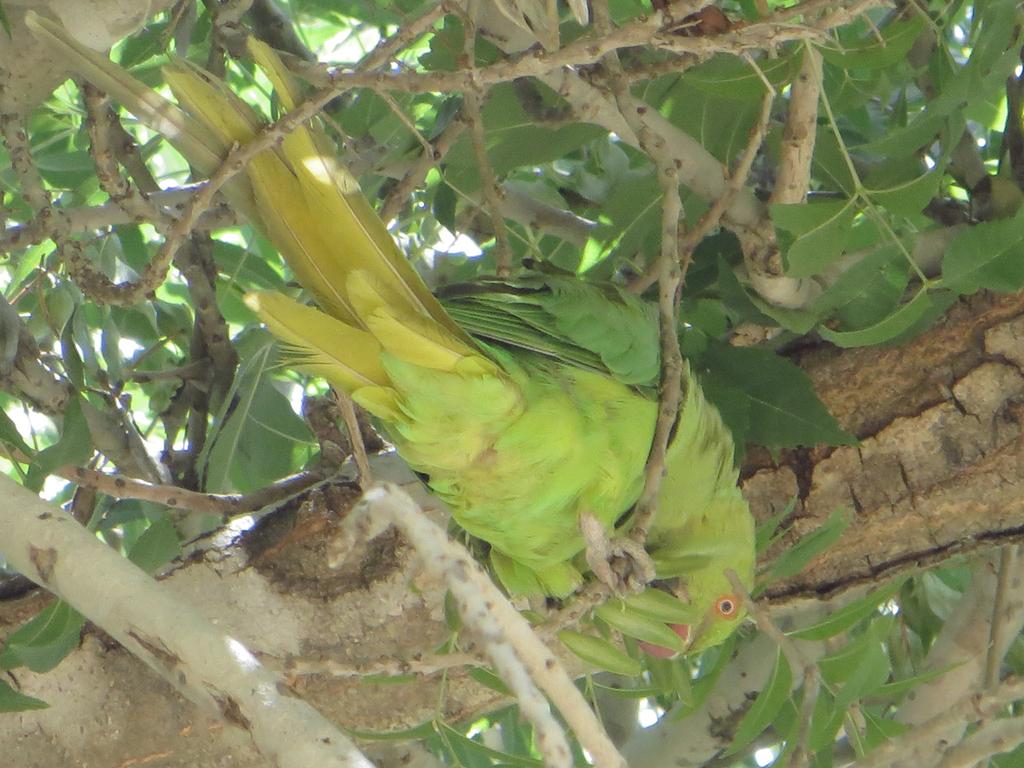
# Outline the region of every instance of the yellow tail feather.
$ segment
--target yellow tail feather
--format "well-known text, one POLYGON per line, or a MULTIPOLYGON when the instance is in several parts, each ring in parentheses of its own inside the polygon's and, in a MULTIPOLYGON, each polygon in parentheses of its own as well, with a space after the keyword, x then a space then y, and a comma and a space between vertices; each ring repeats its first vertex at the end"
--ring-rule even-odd
POLYGON ((369 332, 348 325, 324 313, 295 301, 279 293, 269 291, 249 294, 245 297, 246 304, 258 314, 274 335, 298 351, 295 362, 312 373, 322 376, 335 385, 349 393, 367 386, 388 386, 390 381, 380 362, 381 346, 369 332))

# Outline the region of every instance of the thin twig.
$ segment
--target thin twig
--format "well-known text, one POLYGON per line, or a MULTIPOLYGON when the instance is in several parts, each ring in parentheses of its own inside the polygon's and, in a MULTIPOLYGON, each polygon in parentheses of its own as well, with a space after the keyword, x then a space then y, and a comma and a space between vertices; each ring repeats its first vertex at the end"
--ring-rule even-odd
MULTIPOLYGON (((132 223, 135 219, 133 215, 127 214, 117 203, 112 202, 101 205, 63 209, 59 219, 55 220, 53 215, 37 216, 25 224, 9 226, 0 238, 0 252, 7 252, 37 244, 47 239, 66 237, 77 232, 88 232, 120 224, 132 223)), ((179 208, 185 204, 198 185, 186 185, 182 187, 153 194, 149 199, 158 209, 179 208)), ((237 216, 224 205, 219 205, 204 214, 197 223, 196 230, 206 230, 230 226, 237 224, 237 216)))
POLYGON ((197 492, 174 486, 154 484, 134 478, 108 474, 89 468, 70 465, 65 465, 55 470, 54 474, 77 484, 93 488, 100 492, 115 498, 145 500, 173 508, 223 515, 225 519, 256 511, 300 493, 324 479, 320 476, 312 473, 303 473, 287 477, 249 494, 217 494, 197 492))
POLYGON ((342 391, 334 390, 335 398, 348 432, 354 459, 359 473, 359 485, 364 492, 372 485, 373 481, 366 447, 358 421, 354 402, 348 394, 342 391))
POLYGON ((445 128, 419 157, 391 190, 380 210, 379 215, 383 221, 388 222, 398 214, 402 207, 407 204, 414 191, 419 189, 430 170, 436 167, 445 156, 465 129, 466 123, 461 119, 455 119, 445 128))
POLYGON ((51 208, 52 201, 44 187, 42 178, 32 159, 30 143, 24 123, 20 116, 15 114, 0 114, 0 130, 9 155, 11 166, 19 180, 22 195, 36 215, 52 219, 54 215, 60 215, 51 208))
POLYGON ((537 730, 539 748, 548 761, 561 765, 571 765, 572 759, 559 727, 546 710, 547 702, 528 693, 534 683, 546 693, 575 733, 582 746, 589 751, 596 766, 625 768, 625 762, 603 729, 581 693, 560 663, 464 548, 449 539, 441 528, 427 518, 408 495, 394 484, 377 485, 365 495, 363 503, 344 520, 348 540, 332 545, 332 551, 343 552, 351 550, 353 537, 365 541, 390 522, 398 526, 417 552, 425 567, 443 578, 454 596, 464 623, 480 637, 486 653, 520 695, 526 696, 529 709, 523 708, 537 730))
POLYGON ((463 106, 477 160, 477 167, 484 206, 494 230, 496 274, 501 278, 511 274, 511 247, 505 222, 501 210, 501 191, 487 153, 481 105, 483 87, 473 82, 472 74, 476 71, 475 56, 476 25, 467 13, 462 16, 464 28, 464 69, 469 75, 469 80, 463 94, 463 106))
POLYGON ((356 67, 356 71, 370 71, 389 64, 403 50, 424 34, 441 18, 448 12, 446 4, 442 2, 428 8, 419 16, 411 21, 402 23, 395 34, 390 37, 381 40, 374 49, 363 58, 356 67))
MULTIPOLYGON (((703 214, 694 227, 684 235, 679 245, 681 268, 681 279, 684 280, 696 248, 711 231, 718 226, 737 194, 745 185, 754 161, 763 142, 770 118, 775 92, 766 90, 763 96, 760 113, 749 131, 748 141, 735 169, 726 182, 726 189, 703 214)), ((661 272, 661 265, 656 261, 641 275, 630 281, 629 290, 634 293, 640 294, 644 292, 659 279, 661 272)))
POLYGON ((679 219, 682 213, 682 205, 678 190, 678 178, 674 166, 666 165, 659 169, 659 179, 662 189, 662 249, 659 257, 658 298, 659 330, 661 354, 661 378, 654 434, 644 474, 644 486, 637 505, 629 536, 642 545, 646 540, 657 509, 657 498, 662 478, 666 470, 666 455, 672 428, 676 420, 682 397, 682 378, 684 367, 677 336, 678 306, 682 276, 679 249, 679 219))
POLYGON ((115 134, 115 124, 119 125, 116 114, 105 95, 93 85, 86 83, 82 88, 88 117, 87 122, 91 145, 91 153, 100 185, 113 202, 117 205, 137 223, 150 222, 159 232, 166 232, 171 223, 171 218, 150 201, 146 195, 121 174, 111 145, 115 134))
MULTIPOLYGON (((993 602, 992 617, 990 623, 990 638, 987 651, 984 675, 984 685, 986 689, 991 689, 998 683, 1002 661, 1009 644, 1008 632, 1011 610, 1007 605, 1011 579, 1021 575, 1021 561, 1019 548, 1015 546, 1005 546, 1000 549, 1000 557, 995 596, 993 602)), ((1019 606, 1015 611, 1020 612, 1019 606)))
MULTIPOLYGON (((641 147, 654 163, 662 193, 661 250, 657 260, 659 293, 658 302, 660 356, 660 381, 656 420, 650 449, 644 472, 644 485, 636 504, 629 534, 631 540, 641 545, 645 544, 657 510, 657 500, 662 478, 665 474, 668 443, 682 400, 682 379, 684 367, 677 336, 678 314, 682 280, 679 222, 683 212, 679 189, 678 170, 673 158, 665 151, 664 140, 652 134, 631 106, 628 89, 617 54, 612 52, 603 60, 609 75, 609 83, 622 117, 635 132, 641 147)), ((610 25, 603 10, 595 13, 595 26, 604 28, 610 25)))
POLYGON ((477 666, 482 662, 480 657, 467 653, 452 653, 448 654, 435 654, 409 659, 383 658, 361 663, 342 662, 334 659, 319 659, 289 658, 284 667, 284 672, 300 676, 322 675, 338 678, 363 678, 369 676, 387 676, 391 677, 411 674, 425 677, 441 672, 448 672, 458 669, 477 666))
MULTIPOLYGON (((604 37, 586 35, 555 51, 546 52, 534 49, 517 56, 472 71, 426 72, 408 70, 400 71, 330 70, 324 65, 293 61, 288 64, 313 84, 330 89, 328 100, 339 92, 359 87, 410 92, 463 92, 473 87, 481 88, 523 77, 538 77, 566 68, 575 68, 595 64, 609 52, 637 46, 648 46, 673 53, 708 56, 721 52, 738 54, 750 50, 760 50, 792 41, 824 36, 826 30, 845 24, 871 7, 881 4, 884 0, 858 0, 827 15, 811 24, 796 24, 790 20, 834 5, 833 0, 811 0, 779 11, 767 18, 711 37, 688 37, 662 31, 665 18, 660 12, 617 27, 604 37)), ((689 2, 687 6, 696 11, 701 3, 689 2)))

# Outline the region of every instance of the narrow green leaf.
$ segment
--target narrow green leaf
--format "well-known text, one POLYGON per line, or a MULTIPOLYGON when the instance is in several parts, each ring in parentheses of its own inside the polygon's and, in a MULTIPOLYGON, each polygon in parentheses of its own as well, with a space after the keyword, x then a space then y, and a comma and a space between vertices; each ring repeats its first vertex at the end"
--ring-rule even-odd
POLYGON ((676 597, 660 589, 650 588, 641 593, 629 596, 621 600, 624 610, 633 611, 657 621, 669 623, 692 623, 699 620, 700 616, 696 614, 693 608, 676 597))
POLYGON ((816 700, 807 737, 807 747, 814 752, 824 749, 832 744, 845 716, 846 708, 838 705, 832 695, 826 688, 822 687, 816 700))
POLYGON ((45 709, 49 707, 49 704, 37 698, 21 693, 13 688, 4 680, 0 678, 0 712, 8 713, 21 711, 45 709))
POLYGON ((15 448, 27 456, 32 454, 33 450, 23 439, 17 427, 7 414, 5 410, 0 409, 0 441, 15 448))
POLYGON ((888 601, 897 594, 906 581, 906 577, 895 580, 885 587, 874 590, 866 596, 842 608, 821 621, 811 626, 788 633, 790 637, 803 640, 823 640, 833 637, 864 619, 876 613, 878 606, 888 601))
POLYGON ((436 726, 445 739, 448 746, 463 749, 466 754, 460 756, 463 760, 479 757, 488 760, 484 765, 493 765, 495 760, 506 765, 526 766, 530 768, 541 768, 542 764, 540 760, 504 752, 492 749, 479 742, 469 738, 444 723, 438 722, 436 726))
POLYGON ((779 527, 784 520, 792 513, 795 508, 797 497, 793 496, 785 507, 770 517, 758 523, 755 531, 756 551, 759 555, 766 553, 769 548, 777 539, 780 534, 779 527))
POLYGON ((873 748, 887 740, 898 737, 910 730, 911 726, 885 717, 872 711, 872 707, 862 707, 861 712, 865 720, 865 726, 864 739, 868 748, 873 748))
POLYGON ((61 359, 68 378, 78 391, 85 389, 84 367, 81 356, 75 344, 74 337, 74 318, 82 311, 79 307, 70 317, 68 321, 64 326, 60 336, 61 359))
POLYGON ((630 637, 681 653, 685 651, 685 645, 680 637, 665 624, 630 611, 621 606, 606 603, 595 610, 596 616, 609 625, 630 637))
POLYGON ((79 643, 81 629, 84 624, 84 617, 63 601, 57 601, 49 606, 9 636, 0 655, 0 669, 10 669, 24 665, 34 672, 43 673, 50 671, 79 643))
POLYGON ((896 700, 915 688, 940 677, 961 664, 957 663, 933 669, 911 677, 885 684, 876 689, 872 697, 874 700, 891 701, 896 700))
POLYGON ((795 545, 785 552, 772 564, 766 578, 769 582, 787 578, 796 575, 814 558, 836 542, 852 521, 852 515, 841 508, 835 510, 826 521, 816 529, 799 540, 795 545))
POLYGON ((489 669, 482 667, 474 667, 469 670, 469 676, 480 684, 505 696, 511 696, 512 692, 501 678, 489 669))
POLYGON ((729 755, 735 754, 748 745, 774 721, 785 703, 789 698, 793 682, 792 672, 785 656, 779 651, 771 677, 744 716, 737 727, 731 744, 724 754, 729 755))
POLYGON ((25 487, 38 491, 49 474, 56 468, 66 464, 82 465, 86 463, 93 453, 91 433, 82 411, 83 401, 76 395, 68 400, 63 418, 61 435, 58 441, 37 454, 30 465, 25 487))
POLYGON ((845 326, 844 330, 858 330, 877 323, 895 311, 899 306, 909 280, 910 266, 897 245, 891 244, 876 249, 841 274, 811 305, 810 310, 822 318, 836 317, 845 326))
POLYGON ((569 650, 585 662, 599 669, 627 676, 638 676, 642 671, 641 663, 627 654, 618 647, 606 639, 584 634, 570 630, 564 630, 558 633, 558 637, 569 650))

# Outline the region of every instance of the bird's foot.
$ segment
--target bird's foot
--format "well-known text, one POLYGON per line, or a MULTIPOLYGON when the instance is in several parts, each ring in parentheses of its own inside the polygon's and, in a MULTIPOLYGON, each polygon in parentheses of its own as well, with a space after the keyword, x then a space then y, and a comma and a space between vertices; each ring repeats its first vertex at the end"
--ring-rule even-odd
POLYGON ((598 579, 617 594, 637 593, 643 590, 655 577, 655 566, 650 556, 641 544, 626 537, 610 540, 603 525, 591 513, 584 513, 580 519, 580 527, 585 543, 585 556, 588 564, 598 579))

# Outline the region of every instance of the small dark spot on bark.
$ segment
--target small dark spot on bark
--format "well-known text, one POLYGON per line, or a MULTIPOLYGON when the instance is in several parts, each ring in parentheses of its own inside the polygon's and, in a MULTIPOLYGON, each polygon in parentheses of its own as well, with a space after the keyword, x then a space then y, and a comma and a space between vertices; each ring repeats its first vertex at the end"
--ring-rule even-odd
POLYGON ((545 667, 548 671, 555 669, 555 660, 550 657, 545 660, 545 667))
POLYGON ((638 115, 645 115, 647 111, 647 108, 642 106, 638 106, 636 111, 638 115))
POLYGON ((114 480, 115 487, 122 489, 127 485, 126 481, 122 478, 118 477, 114 480))
POLYGON ((170 507, 178 507, 178 501, 177 497, 171 496, 166 501, 166 505, 170 507))

